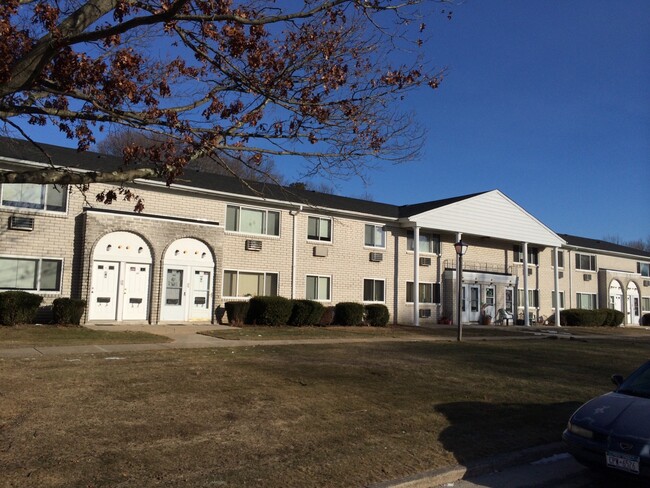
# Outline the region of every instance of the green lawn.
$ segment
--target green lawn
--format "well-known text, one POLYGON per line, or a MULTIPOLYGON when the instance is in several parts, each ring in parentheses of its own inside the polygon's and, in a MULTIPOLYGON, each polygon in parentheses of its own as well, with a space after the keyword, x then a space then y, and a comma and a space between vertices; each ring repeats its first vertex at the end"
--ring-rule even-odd
POLYGON ((306 488, 360 486, 535 445, 558 441, 570 413, 588 398, 611 389, 609 377, 612 373, 626 374, 649 357, 650 343, 646 340, 503 340, 469 342, 387 342, 247 347, 51 357, 1 360, 0 461, 6 486, 154 486, 306 488))

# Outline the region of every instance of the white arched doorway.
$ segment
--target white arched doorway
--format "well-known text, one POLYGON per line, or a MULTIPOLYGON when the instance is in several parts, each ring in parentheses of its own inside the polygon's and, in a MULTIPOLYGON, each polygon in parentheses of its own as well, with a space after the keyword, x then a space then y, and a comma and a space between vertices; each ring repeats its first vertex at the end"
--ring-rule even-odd
POLYGON ((152 259, 150 249, 144 240, 139 236, 130 232, 118 231, 106 235, 99 239, 93 251, 91 284, 88 316, 88 320, 135 321, 147 320, 149 305, 150 273, 152 259))
POLYGON ((639 325, 640 321, 640 299, 639 290, 637 286, 634 282, 630 282, 627 286, 627 306, 626 323, 635 325, 639 325))
POLYGON ((609 304, 610 308, 623 312, 623 290, 622 286, 620 282, 613 279, 609 287, 609 304))
POLYGON ((206 244, 196 239, 188 238, 183 238, 175 241, 170 245, 164 256, 162 286, 161 295, 162 299, 160 321, 209 321, 212 316, 212 289, 214 266, 212 254, 206 244))

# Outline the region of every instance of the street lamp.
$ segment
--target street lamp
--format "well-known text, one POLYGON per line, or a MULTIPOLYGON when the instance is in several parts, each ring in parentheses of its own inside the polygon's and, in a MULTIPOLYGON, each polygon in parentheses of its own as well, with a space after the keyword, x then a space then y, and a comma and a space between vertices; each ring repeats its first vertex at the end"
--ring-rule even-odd
POLYGON ((462 328, 461 311, 462 289, 462 261, 463 255, 467 252, 468 246, 461 238, 454 246, 458 257, 457 276, 457 321, 458 326, 457 341, 462 341, 462 328))

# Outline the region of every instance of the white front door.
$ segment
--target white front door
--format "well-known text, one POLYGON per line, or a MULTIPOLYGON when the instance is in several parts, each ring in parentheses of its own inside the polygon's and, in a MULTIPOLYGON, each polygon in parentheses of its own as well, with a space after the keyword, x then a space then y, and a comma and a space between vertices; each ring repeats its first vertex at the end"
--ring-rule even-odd
POLYGON ((484 313, 494 319, 496 315, 495 304, 496 306, 495 297, 495 286, 485 286, 485 306, 484 313))
POLYGON ((626 324, 640 325, 640 303, 639 292, 638 288, 634 282, 630 282, 627 287, 627 319, 626 324))
POLYGON ((191 298, 189 302, 190 307, 189 316, 189 320, 211 320, 211 298, 210 294, 211 286, 211 270, 192 269, 192 279, 190 293, 191 298))
POLYGON ((113 262, 95 261, 93 267, 93 273, 91 283, 91 288, 89 312, 89 320, 115 320, 117 313, 118 285, 119 277, 119 263, 113 262))
POLYGON ((187 297, 186 270, 184 267, 166 267, 164 273, 164 293, 161 317, 162 320, 175 320, 184 321, 186 316, 186 301, 187 297))
POLYGON ((141 264, 125 263, 125 275, 123 291, 122 320, 146 320, 147 316, 149 289, 149 275, 150 265, 146 264, 141 264))
POLYGON ((462 301, 461 305, 462 311, 462 322, 478 322, 480 315, 480 285, 463 285, 462 294, 462 301))

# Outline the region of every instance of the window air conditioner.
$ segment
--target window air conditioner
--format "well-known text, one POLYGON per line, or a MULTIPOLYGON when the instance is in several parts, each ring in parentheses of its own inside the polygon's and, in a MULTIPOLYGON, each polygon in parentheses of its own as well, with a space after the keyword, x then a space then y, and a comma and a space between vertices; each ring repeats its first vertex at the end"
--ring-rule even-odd
POLYGON ((379 262, 383 261, 383 254, 378 252, 370 252, 369 256, 369 260, 372 262, 379 262))
POLYGON ((558 274, 558 278, 561 279, 565 276, 564 275, 563 271, 559 271, 558 274))
POLYGON ((419 265, 422 266, 431 266, 432 262, 432 259, 429 257, 420 257, 419 260, 419 265))
POLYGON ((245 243, 245 249, 249 251, 261 251, 262 249, 262 241, 258 240, 246 240, 245 243))
POLYGON ((327 257, 328 255, 328 248, 324 246, 314 246, 313 251, 313 256, 318 257, 327 257))
POLYGON ((588 274, 584 274, 583 276, 583 280, 586 281, 591 281, 592 279, 592 275, 588 274))
POLYGON ((34 217, 25 217, 13 215, 9 218, 9 229, 17 230, 32 231, 34 227, 34 217))

